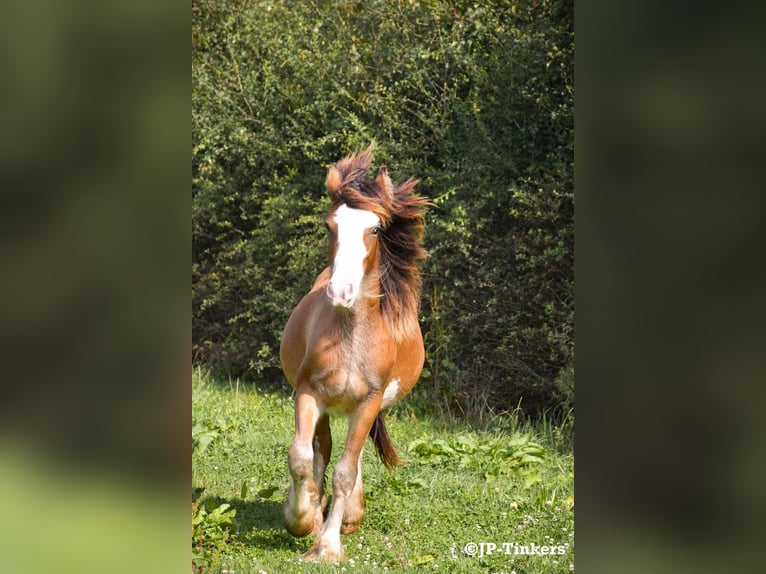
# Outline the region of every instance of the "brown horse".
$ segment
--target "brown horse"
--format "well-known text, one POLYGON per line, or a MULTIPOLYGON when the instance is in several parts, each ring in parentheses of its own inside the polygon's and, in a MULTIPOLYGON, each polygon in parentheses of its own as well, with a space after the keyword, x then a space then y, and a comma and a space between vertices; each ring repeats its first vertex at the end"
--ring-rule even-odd
POLYGON ((419 263, 426 255, 421 243, 424 229, 423 208, 430 202, 412 192, 419 181, 411 179, 395 187, 383 167, 373 181, 367 176, 372 160, 372 147, 345 158, 328 169, 326 185, 333 204, 326 218, 329 239, 331 264, 317 278, 311 290, 295 308, 284 330, 280 351, 282 367, 288 381, 296 389, 295 412, 296 434, 288 456, 291 483, 284 509, 286 530, 297 537, 316 533, 314 544, 304 557, 309 560, 335 562, 344 558, 339 534, 356 531, 364 513, 361 461, 366 436, 370 436, 383 463, 390 468, 401 463, 388 436, 381 411, 408 393, 417 381, 424 363, 424 346, 417 315, 421 278, 419 263), (325 473, 332 447, 329 419, 330 414, 346 416, 348 425, 345 448, 335 468, 332 484, 333 501, 326 520, 322 517, 328 501, 325 491, 325 473))

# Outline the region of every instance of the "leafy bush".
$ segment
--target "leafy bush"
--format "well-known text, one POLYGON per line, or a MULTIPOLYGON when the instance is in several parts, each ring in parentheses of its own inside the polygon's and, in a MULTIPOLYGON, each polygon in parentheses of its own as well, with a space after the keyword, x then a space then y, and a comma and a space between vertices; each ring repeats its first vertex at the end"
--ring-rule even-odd
POLYGON ((225 374, 281 384, 277 345, 289 313, 327 261, 322 219, 329 205, 323 188, 325 165, 376 139, 376 164, 387 166, 394 178, 421 177, 419 191, 437 204, 427 215, 426 243, 431 255, 425 268, 421 318, 428 352, 425 376, 416 389, 433 403, 464 414, 517 407, 529 413, 573 403, 573 393, 561 391, 573 363, 573 260, 574 236, 573 163, 573 2, 565 0, 466 2, 426 1, 406 2, 321 0, 313 3, 245 0, 194 0, 192 50, 192 255, 194 360, 225 374))
POLYGON ((451 466, 477 472, 487 480, 516 473, 526 476, 528 486, 541 479, 536 468, 549 456, 545 448, 524 435, 517 435, 511 438, 497 437, 478 437, 473 434, 458 434, 448 440, 423 437, 413 440, 407 447, 408 452, 418 458, 422 463, 438 466, 451 466))

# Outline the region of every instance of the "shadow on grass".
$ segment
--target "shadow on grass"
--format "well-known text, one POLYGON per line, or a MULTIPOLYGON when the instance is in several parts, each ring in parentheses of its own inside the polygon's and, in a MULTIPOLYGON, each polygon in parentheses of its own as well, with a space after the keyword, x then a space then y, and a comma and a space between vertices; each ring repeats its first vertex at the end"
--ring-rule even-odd
POLYGON ((239 499, 223 500, 230 504, 232 508, 236 509, 236 519, 239 539, 247 546, 270 550, 280 550, 294 552, 304 552, 311 538, 301 539, 296 539, 285 531, 282 513, 283 501, 260 499, 249 501, 239 499))

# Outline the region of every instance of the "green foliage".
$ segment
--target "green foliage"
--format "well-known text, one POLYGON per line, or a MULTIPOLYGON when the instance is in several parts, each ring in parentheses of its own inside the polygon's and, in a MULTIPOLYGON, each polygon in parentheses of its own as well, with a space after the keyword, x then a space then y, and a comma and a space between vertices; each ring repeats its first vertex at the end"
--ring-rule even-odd
POLYGON ((192 563, 194 572, 201 574, 208 569, 215 552, 219 553, 224 550, 235 527, 234 518, 236 511, 227 503, 218 504, 214 499, 202 497, 192 501, 192 563))
MULTIPOLYGON (((225 547, 234 528, 233 520, 237 510, 230 508, 230 504, 226 503, 218 504, 213 498, 204 497, 204 488, 198 488, 193 492, 192 503, 192 563, 194 572, 201 574, 209 568, 213 553, 222 551, 225 547)), ((217 425, 201 419, 192 425, 192 453, 204 453, 211 444, 220 438, 228 426, 227 421, 220 419, 217 425)))
POLYGON ((212 425, 209 423, 203 421, 199 421, 193 424, 192 429, 192 451, 204 452, 210 444, 220 436, 220 427, 212 425))
POLYGON ((574 353, 573 251, 574 247, 573 144, 573 3, 569 0, 450 2, 439 0, 408 2, 319 0, 312 2, 194 0, 192 35, 192 213, 193 345, 195 361, 227 374, 280 383, 278 344, 287 316, 327 262, 322 220, 328 205, 323 186, 326 165, 375 139, 377 165, 386 165, 394 178, 421 177, 419 191, 437 204, 428 212, 426 241, 430 254, 425 270, 421 318, 428 350, 426 373, 416 391, 447 410, 466 413, 520 409, 530 413, 573 404, 573 392, 568 392, 574 353))
POLYGON ((447 440, 422 437, 409 443, 407 450, 423 463, 438 466, 454 467, 476 472, 486 479, 492 479, 517 473, 528 478, 527 487, 540 479, 536 467, 545 461, 548 455, 545 448, 524 435, 517 435, 510 438, 489 436, 479 437, 474 434, 461 433, 453 436, 447 440))

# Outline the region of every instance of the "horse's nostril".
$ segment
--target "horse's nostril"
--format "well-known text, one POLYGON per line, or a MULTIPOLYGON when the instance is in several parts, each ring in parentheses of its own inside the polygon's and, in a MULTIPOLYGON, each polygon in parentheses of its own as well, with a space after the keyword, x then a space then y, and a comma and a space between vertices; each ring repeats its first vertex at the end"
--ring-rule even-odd
POLYGON ((353 299, 353 292, 354 290, 352 285, 348 284, 341 288, 333 287, 332 283, 329 283, 326 289, 326 293, 335 305, 348 306, 353 299))

